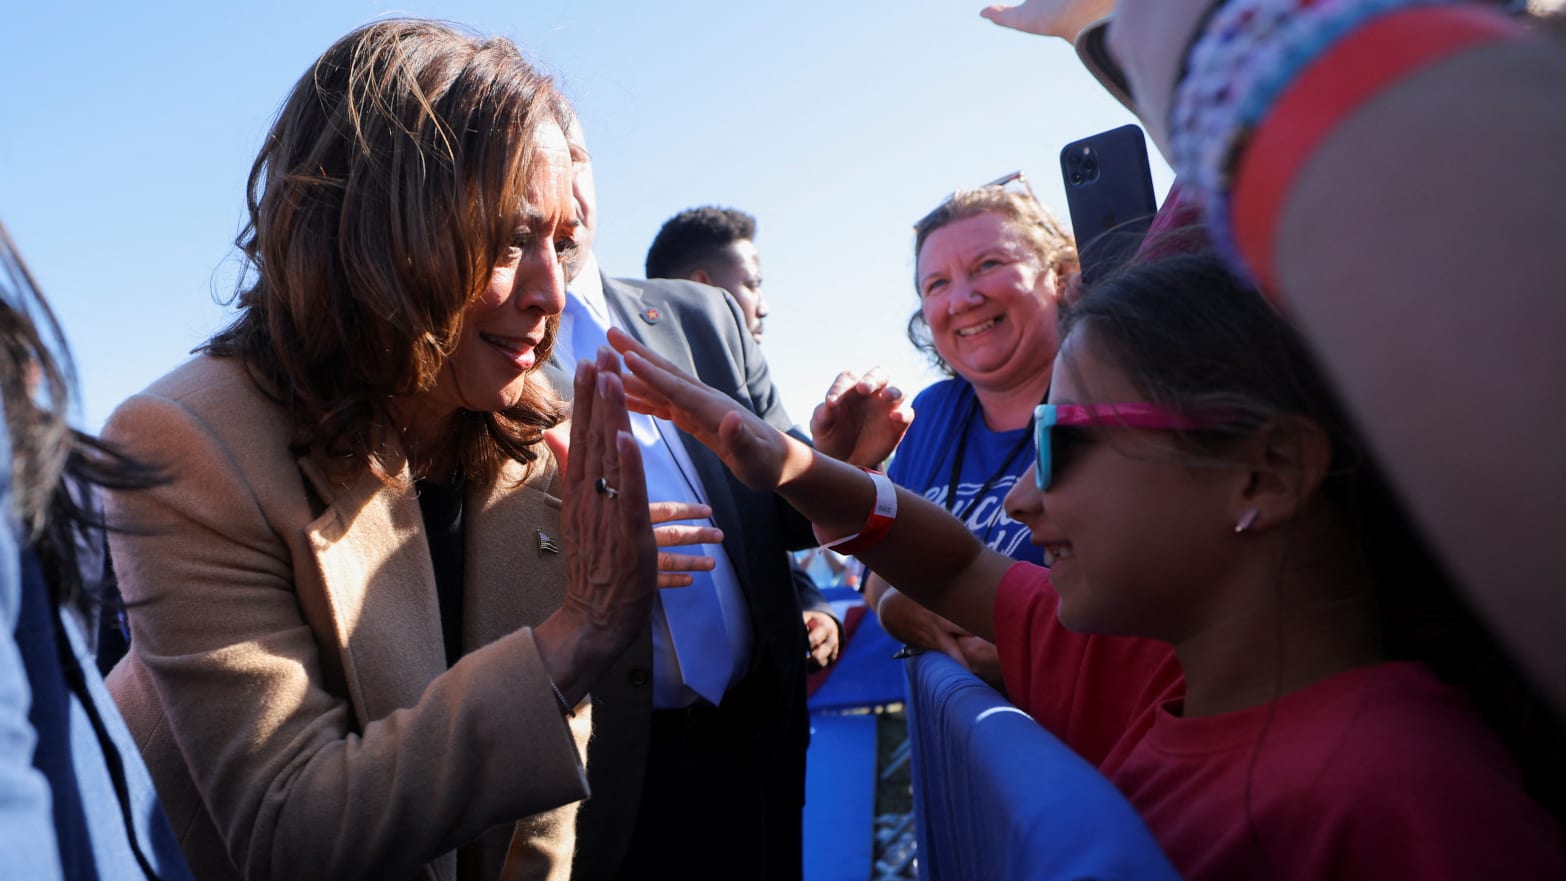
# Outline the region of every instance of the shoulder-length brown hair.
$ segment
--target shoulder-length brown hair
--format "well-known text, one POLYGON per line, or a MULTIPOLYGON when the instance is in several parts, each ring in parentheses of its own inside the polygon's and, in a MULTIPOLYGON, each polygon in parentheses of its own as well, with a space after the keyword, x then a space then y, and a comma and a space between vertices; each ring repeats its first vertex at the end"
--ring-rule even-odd
MULTIPOLYGON (((387 406, 391 399, 431 389, 459 341, 466 305, 481 294, 510 237, 523 197, 535 132, 540 123, 553 124, 557 90, 506 38, 479 38, 442 22, 390 19, 365 26, 336 41, 295 85, 270 131, 248 179, 248 223, 236 242, 247 264, 237 319, 202 348, 213 355, 241 358, 261 385, 285 404, 291 416, 295 451, 323 450, 347 472, 367 467, 386 481, 400 468, 389 444, 387 406)), ((543 430, 561 421, 564 408, 545 383, 529 383, 522 401, 504 412, 460 412, 455 438, 465 476, 492 479, 505 459, 532 463, 543 430)), ((537 362, 548 361, 559 320, 552 316, 537 362)))

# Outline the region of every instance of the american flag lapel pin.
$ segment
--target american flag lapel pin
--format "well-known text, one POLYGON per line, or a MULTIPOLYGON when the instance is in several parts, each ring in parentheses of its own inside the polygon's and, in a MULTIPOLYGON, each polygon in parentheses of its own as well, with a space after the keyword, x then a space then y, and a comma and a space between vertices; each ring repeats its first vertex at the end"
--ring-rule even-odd
POLYGON ((537 535, 539 556, 541 556, 546 553, 557 554, 560 552, 560 548, 556 541, 541 530, 537 530, 537 535))

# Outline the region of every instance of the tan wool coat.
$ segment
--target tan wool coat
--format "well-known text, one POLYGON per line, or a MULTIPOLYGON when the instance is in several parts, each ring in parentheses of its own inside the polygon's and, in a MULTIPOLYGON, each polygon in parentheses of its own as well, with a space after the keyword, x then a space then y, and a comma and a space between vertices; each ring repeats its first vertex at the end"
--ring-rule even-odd
POLYGON ((290 452, 286 416, 235 360, 201 355, 120 406, 104 435, 133 456, 165 466, 173 480, 155 489, 111 495, 112 555, 129 610, 132 650, 109 677, 110 688, 146 760, 176 834, 199 879, 417 878, 448 881, 495 878, 514 831, 518 842, 507 876, 562 880, 569 876, 576 804, 587 792, 583 763, 591 708, 564 722, 529 629, 558 607, 565 585, 565 555, 542 549, 541 535, 560 543, 559 477, 548 454, 524 484, 518 465, 487 486, 469 485, 465 499, 464 658, 447 669, 433 568, 415 489, 388 486, 367 473, 346 483, 332 480, 318 459, 290 452))

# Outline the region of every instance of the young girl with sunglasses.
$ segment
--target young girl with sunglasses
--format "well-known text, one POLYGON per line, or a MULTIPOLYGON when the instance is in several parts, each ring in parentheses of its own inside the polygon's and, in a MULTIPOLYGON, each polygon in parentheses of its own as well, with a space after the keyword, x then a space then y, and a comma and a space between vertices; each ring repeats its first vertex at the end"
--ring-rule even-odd
POLYGON ((943 510, 783 436, 619 336, 611 339, 626 355, 635 405, 670 418, 718 452, 747 485, 779 492, 831 536, 930 609, 997 643, 1012 700, 1103 771, 1135 805, 1181 875, 1193 879, 1566 878, 1561 828, 1539 800, 1559 805, 1558 728, 1449 590, 1440 568, 1420 545, 1295 332, 1252 291, 1235 283, 1218 260, 1199 254, 1145 263, 1097 287, 1065 315, 1050 397, 1037 419, 1037 464, 1007 499, 1008 514, 1028 524, 1052 568, 1017 562, 985 548, 943 510))

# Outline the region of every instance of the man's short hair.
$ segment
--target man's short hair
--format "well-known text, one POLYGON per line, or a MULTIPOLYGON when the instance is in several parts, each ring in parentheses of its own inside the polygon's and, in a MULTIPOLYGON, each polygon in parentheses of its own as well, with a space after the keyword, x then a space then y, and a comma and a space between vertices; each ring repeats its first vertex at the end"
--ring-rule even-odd
POLYGON ((714 206, 703 206, 685 210, 668 220, 659 231, 649 249, 645 264, 646 278, 682 278, 707 265, 734 242, 745 239, 754 240, 756 231, 755 217, 736 209, 714 206))

